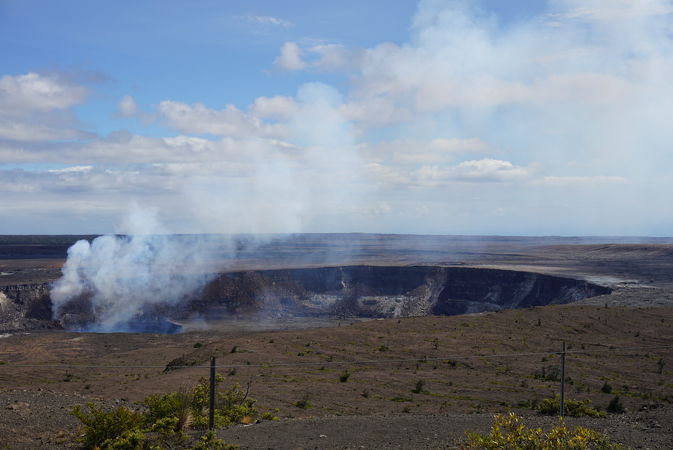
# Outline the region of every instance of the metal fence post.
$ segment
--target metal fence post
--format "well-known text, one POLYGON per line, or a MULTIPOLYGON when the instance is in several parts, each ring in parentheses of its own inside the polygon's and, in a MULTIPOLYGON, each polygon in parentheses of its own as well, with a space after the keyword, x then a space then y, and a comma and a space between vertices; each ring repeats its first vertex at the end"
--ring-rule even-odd
POLYGON ((216 358, 213 356, 210 363, 210 380, 209 403, 209 428, 210 430, 214 429, 215 398, 216 382, 216 358))
POLYGON ((564 417, 565 385, 565 364, 566 348, 566 344, 564 340, 562 343, 562 350, 560 356, 561 356, 560 363, 560 417, 564 417))

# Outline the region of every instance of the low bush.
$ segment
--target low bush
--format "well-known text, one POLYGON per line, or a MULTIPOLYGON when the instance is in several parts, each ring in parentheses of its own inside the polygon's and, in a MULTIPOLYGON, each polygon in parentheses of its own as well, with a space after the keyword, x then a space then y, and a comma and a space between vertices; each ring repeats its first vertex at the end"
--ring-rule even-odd
POLYGON ((308 395, 306 395, 299 400, 294 404, 297 408, 306 409, 310 407, 311 405, 310 406, 308 395))
POLYGON ((239 448, 237 445, 227 444, 222 440, 218 439, 214 431, 208 431, 202 436, 192 450, 235 450, 239 448))
MULTIPOLYGON (((109 410, 104 410, 91 403, 86 404, 86 408, 76 404, 71 413, 83 423, 83 435, 80 441, 86 448, 142 450, 147 449, 174 448, 184 448, 188 437, 183 431, 189 427, 195 429, 204 429, 208 427, 209 381, 203 378, 191 389, 184 388, 177 392, 149 396, 142 403, 147 409, 141 413, 122 406, 109 410)), ((244 390, 237 384, 227 390, 218 391, 216 397, 215 424, 218 428, 240 422, 251 423, 258 414, 253 399, 248 398, 248 389, 244 390)), ((214 434, 207 434, 196 444, 198 449, 231 449, 236 448, 216 439, 214 434)), ((273 414, 265 414, 261 417, 268 420, 277 420, 273 414)), ((223 379, 218 376, 217 383, 223 379)))
POLYGON ((548 433, 539 428, 530 428, 526 426, 521 418, 513 413, 506 415, 496 415, 494 424, 488 434, 481 434, 467 431, 467 440, 459 448, 466 450, 484 450, 488 449, 511 450, 563 449, 584 450, 616 450, 623 449, 621 445, 611 442, 607 436, 590 429, 582 427, 570 428, 559 418, 559 424, 552 428, 548 433))
POLYGON ((84 432, 80 442, 87 448, 94 448, 111 442, 126 433, 138 431, 142 428, 144 421, 144 415, 121 406, 110 411, 106 411, 98 407, 92 403, 86 403, 87 412, 81 405, 76 405, 73 409, 72 414, 80 420, 84 426, 84 432))
POLYGON ((615 414, 620 414, 625 412, 625 408, 620 399, 619 396, 615 396, 609 403, 607 407, 607 412, 615 414))
MULTIPOLYGON (((573 417, 581 417, 585 416, 592 417, 605 417, 606 413, 597 409, 592 407, 590 400, 566 400, 564 402, 564 411, 565 415, 573 417)), ((559 414, 560 408, 560 397, 558 394, 551 398, 543 399, 540 403, 537 409, 541 414, 550 415, 554 415, 559 414)))
POLYGON ((414 389, 412 389, 412 392, 418 394, 423 393, 427 393, 429 392, 424 390, 425 385, 425 381, 421 379, 422 380, 418 380, 416 384, 414 389))

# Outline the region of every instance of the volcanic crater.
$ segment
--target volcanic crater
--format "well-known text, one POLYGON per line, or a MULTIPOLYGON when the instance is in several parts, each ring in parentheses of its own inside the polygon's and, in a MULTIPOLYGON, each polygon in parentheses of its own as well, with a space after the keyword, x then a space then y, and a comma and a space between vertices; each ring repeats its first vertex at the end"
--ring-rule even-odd
MULTIPOLYGON (((611 292, 610 288, 582 280, 521 271, 464 267, 426 266, 388 266, 355 265, 347 266, 230 272, 219 274, 199 292, 173 306, 155 303, 117 331, 153 332, 168 333, 180 331, 178 323, 197 317, 205 320, 232 317, 264 318, 269 319, 304 317, 358 318, 386 318, 437 315, 457 315, 552 304, 564 304, 611 292)), ((54 326, 48 284, 4 286, 0 290, 5 299, 5 309, 12 309, 16 328, 21 328, 21 318, 32 328, 37 323, 45 327, 54 326)), ((68 330, 91 329, 97 320, 90 301, 85 296, 67 304, 57 319, 59 324, 68 330)))

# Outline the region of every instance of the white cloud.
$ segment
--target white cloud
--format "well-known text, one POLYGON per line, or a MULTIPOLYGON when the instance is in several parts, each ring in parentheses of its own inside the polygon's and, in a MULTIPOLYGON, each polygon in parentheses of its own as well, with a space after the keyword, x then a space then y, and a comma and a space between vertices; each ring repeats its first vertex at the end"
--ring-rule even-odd
POLYGON ((596 176, 546 176, 541 178, 538 182, 540 184, 555 186, 570 187, 574 186, 583 188, 600 185, 607 185, 622 184, 630 182, 627 178, 618 176, 607 176, 600 175, 596 176))
POLYGON ((129 95, 125 95, 120 101, 118 105, 118 109, 117 111, 119 116, 124 118, 136 116, 139 112, 139 110, 133 97, 129 95))
POLYGON ((565 19, 584 20, 611 21, 621 21, 634 19, 651 16, 657 16, 673 14, 673 3, 669 0, 556 0, 552 3, 563 12, 553 13, 548 16, 553 20, 565 19))
POLYGON ((279 55, 274 62, 276 66, 282 69, 292 71, 302 70, 307 66, 302 57, 302 51, 298 45, 294 42, 286 42, 282 47, 279 55))
POLYGON ((246 162, 251 165, 257 159, 272 159, 280 155, 292 154, 294 147, 286 142, 270 139, 235 139, 227 137, 216 140, 211 140, 193 136, 179 135, 172 137, 162 137, 156 138, 137 135, 122 131, 111 134, 105 138, 93 139, 85 142, 37 143, 0 143, 0 161, 7 163, 27 163, 46 162, 76 164, 122 165, 129 164, 190 163, 211 165, 216 162, 228 164, 235 162, 246 162))
POLYGON ((3 119, 0 115, 0 139, 4 139, 14 141, 26 142, 81 139, 91 136, 89 134, 75 129, 53 126, 49 126, 37 123, 32 123, 25 121, 3 119))
POLYGON ((36 111, 41 112, 68 108, 82 102, 88 94, 87 89, 60 80, 52 76, 46 76, 31 72, 23 75, 12 76, 7 75, 0 78, 0 114, 8 116, 16 116, 36 111))
POLYGON ((272 16, 250 15, 250 19, 260 24, 277 26, 285 28, 288 28, 293 26, 292 22, 276 17, 272 16))
MULTIPOLYGON (((0 78, 0 161, 10 163, 44 163, 69 164, 65 169, 0 173, 0 205, 15 205, 19 196, 34 205, 44 205, 44 199, 71 198, 80 205, 95 198, 118 206, 132 195, 166 207, 179 220, 209 224, 209 231, 253 230, 320 231, 345 224, 341 230, 376 229, 376 217, 408 216, 409 222, 385 222, 382 231, 423 231, 415 217, 422 203, 425 224, 442 233, 470 229, 498 211, 509 224, 508 231, 521 233, 547 222, 546 232, 556 232, 558 224, 574 225, 567 217, 615 218, 612 207, 603 214, 597 206, 623 201, 663 223, 673 223, 666 206, 641 206, 642 200, 673 189, 667 169, 672 163, 670 148, 673 132, 670 126, 673 70, 673 53, 668 2, 646 0, 642 2, 557 0, 549 13, 527 21, 503 22, 471 9, 474 2, 421 0, 407 42, 383 43, 362 50, 320 41, 285 42, 274 65, 281 70, 310 72, 318 79, 323 71, 343 72, 350 82, 342 93, 318 83, 305 85, 295 97, 265 92, 250 105, 211 105, 174 101, 168 92, 155 113, 178 136, 148 137, 121 131, 101 138, 80 132, 71 108, 83 100, 87 91, 55 77, 32 74, 0 78), (567 196, 573 187, 584 195, 567 196)), ((118 116, 142 118, 143 113, 133 97, 125 96, 118 105, 118 116)), ((285 27, 281 19, 251 15, 249 19, 264 26, 285 27)))
POLYGON ((397 139, 390 141, 382 141, 375 144, 362 144, 359 151, 376 160, 384 160, 388 159, 400 164, 417 165, 421 164, 425 165, 449 162, 454 159, 458 154, 475 153, 487 154, 497 152, 495 148, 478 138, 437 138, 425 141, 416 139, 397 139))
POLYGON ((174 101, 162 101, 159 106, 159 113, 166 121, 169 126, 183 133, 198 134, 209 134, 234 137, 283 137, 288 133, 282 125, 265 123, 257 117, 242 111, 233 105, 228 105, 222 110, 211 109, 200 103, 192 105, 174 101))
POLYGON ((28 171, 19 169, 9 170, 0 170, 0 192, 21 193, 36 193, 40 192, 52 195, 56 194, 87 195, 100 193, 107 194, 119 192, 139 194, 175 190, 175 181, 147 170, 133 169, 116 169, 99 168, 91 166, 74 166, 61 169, 55 169, 43 171, 28 171))
POLYGON ((329 71, 342 70, 354 66, 357 62, 361 52, 354 50, 350 50, 340 44, 332 43, 320 43, 302 48, 295 42, 285 42, 281 48, 279 55, 274 62, 274 65, 282 69, 290 71, 297 71, 309 69, 313 69, 323 71, 329 71))
POLYGON ((532 169, 528 167, 515 166, 511 162, 486 158, 479 160, 470 160, 462 162, 457 165, 443 168, 435 165, 427 166, 423 166, 414 172, 413 179, 420 184, 431 186, 453 182, 490 183, 519 182, 526 181, 530 179, 533 173, 532 169))
POLYGON ((486 159, 465 161, 460 163, 456 167, 449 170, 450 176, 453 179, 464 181, 493 182, 504 182, 528 179, 532 173, 532 168, 516 166, 508 161, 498 160, 487 158, 486 159))
POLYGON ((262 119, 269 118, 269 119, 286 120, 291 119, 293 115, 297 113, 299 107, 297 102, 294 98, 286 96, 276 96, 272 97, 258 97, 250 108, 250 113, 255 117, 262 119))
POLYGON ((90 135, 76 129, 77 122, 72 116, 68 109, 84 100, 88 93, 86 89, 61 80, 55 76, 47 76, 31 72, 26 74, 14 76, 7 75, 0 78, 0 139, 23 142, 74 139, 86 138, 90 135))
POLYGON ((341 112, 346 119, 356 122, 365 127, 382 126, 408 121, 412 118, 412 114, 406 109, 397 104, 394 100, 382 97, 377 97, 364 100, 355 100, 344 104, 341 108, 341 112))

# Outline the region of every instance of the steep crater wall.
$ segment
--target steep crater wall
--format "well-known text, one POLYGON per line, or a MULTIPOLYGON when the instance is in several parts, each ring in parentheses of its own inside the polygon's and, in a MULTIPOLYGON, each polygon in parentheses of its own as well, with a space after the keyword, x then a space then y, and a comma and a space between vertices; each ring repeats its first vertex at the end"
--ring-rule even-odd
POLYGON ((399 317, 429 315, 451 315, 574 302, 585 298, 611 293, 610 288, 579 280, 525 272, 490 269, 423 266, 390 267, 370 266, 343 266, 335 267, 239 272, 220 275, 197 296, 188 301, 182 311, 183 315, 198 312, 206 316, 219 310, 227 314, 245 314, 254 313, 272 316, 323 315, 373 317, 399 317))
MULTIPOLYGON (((332 267, 235 272, 219 274, 199 292, 185 299, 176 306, 154 305, 139 313, 127 326, 116 331, 159 332, 174 332, 180 329, 170 321, 198 317, 208 319, 239 317, 283 318, 294 317, 357 317, 382 318, 433 315, 452 315, 575 302, 584 298, 611 293, 611 289, 581 280, 517 271, 459 267, 419 266, 386 267, 380 266, 342 266, 332 267)), ((95 325, 95 312, 87 298, 80 297, 65 307, 58 321, 52 321, 52 304, 49 295, 49 284, 0 286, 0 330, 43 328, 90 329, 95 325)))
POLYGON ((37 284, 23 284, 0 286, 0 331, 8 331, 32 329, 42 329, 61 328, 61 324, 57 321, 52 320, 52 303, 49 293, 50 283, 41 283, 37 284))

